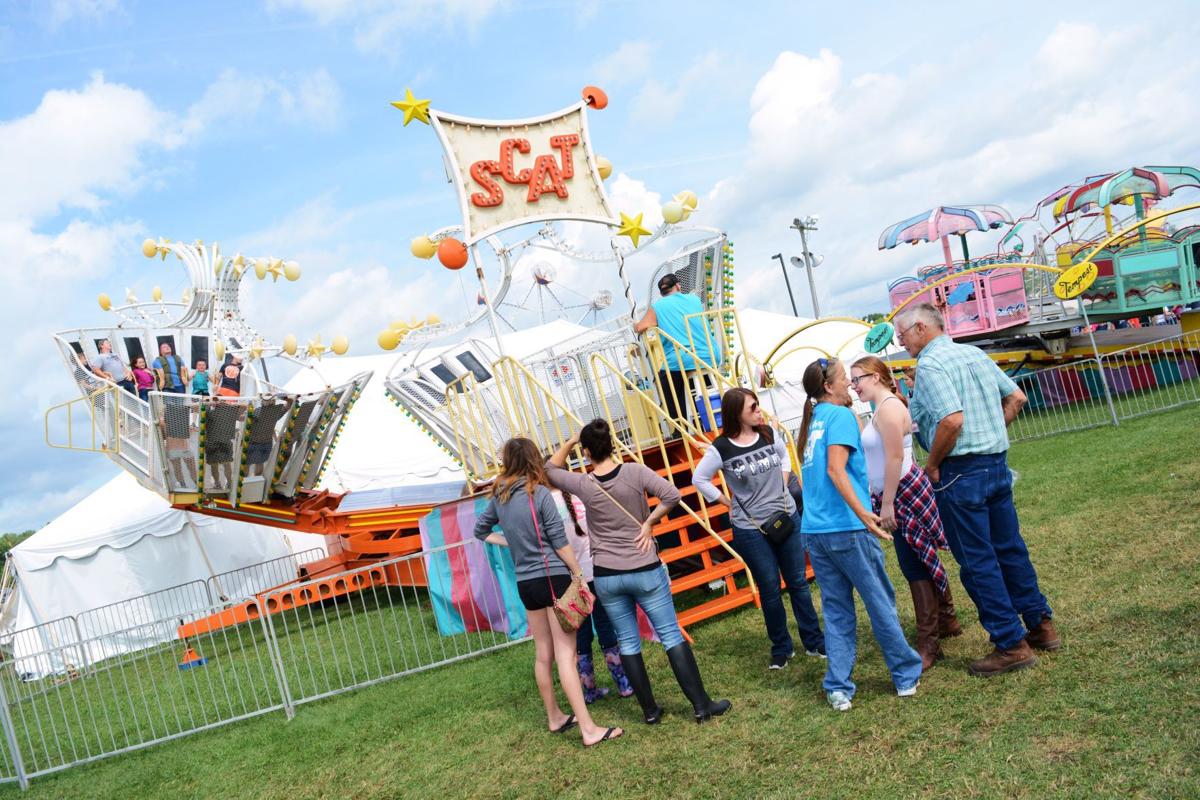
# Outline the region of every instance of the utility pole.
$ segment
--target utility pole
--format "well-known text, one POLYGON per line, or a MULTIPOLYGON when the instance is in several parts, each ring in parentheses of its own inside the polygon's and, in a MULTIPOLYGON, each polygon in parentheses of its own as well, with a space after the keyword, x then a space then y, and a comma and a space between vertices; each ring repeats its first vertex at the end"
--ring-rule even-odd
MULTIPOLYGON (((818 215, 809 215, 802 219, 795 218, 791 227, 797 229, 801 235, 803 252, 803 263, 806 269, 815 320, 820 318, 819 305, 813 275, 812 254, 809 250, 807 243, 806 232, 810 230, 817 231, 818 215)), ((799 261, 794 256, 793 262, 799 261)))
POLYGON ((794 316, 798 317, 798 312, 789 278, 785 261, 782 253, 777 253, 772 257, 779 260, 785 280, 790 301, 794 316))

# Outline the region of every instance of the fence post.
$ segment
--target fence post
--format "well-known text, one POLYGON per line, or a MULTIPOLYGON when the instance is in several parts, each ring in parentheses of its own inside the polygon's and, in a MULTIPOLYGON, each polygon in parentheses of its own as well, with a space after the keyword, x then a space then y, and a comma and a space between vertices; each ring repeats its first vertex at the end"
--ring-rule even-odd
POLYGON ((22 756, 18 746, 14 727, 10 713, 8 696, 4 686, 3 676, 0 674, 0 722, 9 750, 21 790, 27 790, 29 786, 29 780, 26 774, 22 756))
POLYGON ((1097 353, 1096 361, 1100 380, 1103 388, 1110 415, 1113 426, 1119 426, 1119 420, 1112 397, 1103 362, 1103 355, 1097 353))
POLYGON ((286 717, 289 721, 294 718, 295 706, 287 680, 281 653, 277 643, 270 614, 266 608, 266 604, 261 597, 252 601, 258 606, 260 617, 263 627, 265 639, 280 690, 286 717))

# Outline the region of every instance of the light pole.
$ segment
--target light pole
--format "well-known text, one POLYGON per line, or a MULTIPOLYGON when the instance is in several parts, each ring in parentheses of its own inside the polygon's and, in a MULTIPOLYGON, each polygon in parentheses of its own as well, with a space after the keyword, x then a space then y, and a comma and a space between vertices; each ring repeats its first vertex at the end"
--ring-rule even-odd
POLYGON ((798 257, 792 257, 792 262, 797 266, 803 264, 806 269, 814 313, 814 319, 820 319, 819 305, 812 270, 816 266, 813 262, 813 257, 807 245, 806 232, 811 230, 816 231, 819 215, 809 215, 804 218, 795 218, 791 227, 799 231, 802 239, 803 257, 803 263, 798 257))
POLYGON ((793 315, 798 317, 798 312, 795 301, 785 263, 783 256, 780 252, 772 256, 780 262, 788 292, 789 298, 793 311, 793 315))

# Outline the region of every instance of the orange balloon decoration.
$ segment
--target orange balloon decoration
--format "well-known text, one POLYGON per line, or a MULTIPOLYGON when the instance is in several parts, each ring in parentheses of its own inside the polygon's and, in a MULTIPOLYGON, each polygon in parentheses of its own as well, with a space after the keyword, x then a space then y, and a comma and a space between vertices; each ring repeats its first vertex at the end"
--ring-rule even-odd
POLYGON ((608 104, 608 98, 606 93, 598 87, 589 85, 584 87, 582 91, 582 96, 588 105, 597 110, 603 110, 608 104))
POLYGON ((462 242, 453 238, 443 238, 438 245, 437 253, 439 261, 446 267, 453 270, 461 269, 468 263, 468 250, 462 242))

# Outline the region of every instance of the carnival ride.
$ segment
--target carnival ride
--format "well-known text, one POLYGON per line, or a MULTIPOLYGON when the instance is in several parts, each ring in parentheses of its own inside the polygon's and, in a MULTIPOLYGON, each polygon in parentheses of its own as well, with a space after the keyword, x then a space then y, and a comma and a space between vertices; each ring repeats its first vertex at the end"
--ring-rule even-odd
POLYGON ((943 310, 951 337, 989 344, 1024 337, 1041 340, 1048 352, 1061 355, 1071 332, 1099 322, 1160 313, 1164 307, 1200 301, 1200 224, 1172 225, 1166 218, 1195 211, 1196 204, 1166 208, 1162 203, 1183 188, 1200 188, 1200 170, 1182 166, 1147 166, 1091 177, 1061 188, 1041 200, 1030 214, 1015 220, 1000 206, 940 207, 889 226, 880 236, 879 249, 890 249, 902 243, 941 240, 944 262, 919 269, 915 277, 902 277, 887 285, 893 314, 912 302, 929 302, 943 310), (1069 297, 1055 291, 1056 272, 1093 264, 1095 273, 1069 297), (1005 229, 994 252, 972 259, 966 247, 967 232, 1005 229), (959 235, 963 248, 963 259, 952 259, 948 238, 959 235))
MULTIPOLYGON (((603 92, 588 86, 581 102, 553 114, 525 120, 486 121, 436 112, 410 94, 395 106, 437 130, 459 191, 464 221, 412 240, 411 253, 456 271, 474 261, 478 297, 461 320, 420 319, 394 322, 377 337, 384 351, 404 345, 386 379, 386 392, 409 418, 461 466, 470 489, 478 491, 497 474, 499 445, 514 434, 532 437, 547 454, 589 418, 608 418, 623 456, 643 462, 680 486, 685 501, 655 528, 676 594, 703 586, 720 592, 680 612, 683 626, 758 600, 756 586, 736 552, 726 508, 706 503, 690 485, 691 470, 719 424, 719 392, 768 372, 745 352, 733 303, 733 245, 720 230, 682 224, 698 205, 695 193, 683 191, 662 206, 663 223, 652 231, 643 226, 643 215, 613 214, 603 186, 612 166, 591 152, 585 111, 607 105, 603 92), (625 260, 648 252, 659 261, 649 276, 647 293, 665 271, 676 272, 684 289, 700 297, 705 342, 673 340, 661 330, 636 337, 631 325, 639 310, 625 260), (517 360, 504 351, 506 308, 542 319, 577 317, 566 334, 517 360), (624 307, 604 321, 614 293, 597 280, 583 303, 543 302, 554 278, 549 262, 580 264, 604 279, 619 278, 624 307), (672 419, 663 408, 666 348, 694 355, 695 410, 687 420, 672 419), (534 284, 521 300, 510 299, 519 265, 527 265, 534 284), (528 154, 538 138, 550 148, 519 170, 513 157, 528 154), (560 226, 565 221, 587 222, 590 235, 570 238, 560 226), (506 243, 500 234, 520 226, 533 231, 506 243), (703 348, 715 355, 710 365, 697 354, 703 348), (535 311, 528 301, 534 291, 540 299, 535 311)), ((320 376, 322 355, 348 351, 344 337, 302 348, 290 334, 280 346, 267 341, 240 314, 239 289, 246 275, 299 278, 299 266, 273 258, 224 258, 218 246, 147 239, 142 250, 147 257, 175 255, 192 281, 185 303, 132 303, 116 310, 115 326, 60 332, 55 338, 81 396, 46 412, 48 444, 101 453, 180 508, 338 538, 341 546, 295 576, 320 583, 267 602, 234 601, 225 611, 181 627, 180 636, 244 622, 261 606, 267 613, 386 585, 425 586, 429 580, 421 560, 407 560, 402 570, 387 560, 422 550, 421 522, 447 498, 431 496, 425 502, 343 510, 344 496, 318 489, 350 410, 372 374, 306 394, 289 393, 268 371, 309 370, 320 376), (153 391, 146 402, 88 369, 103 338, 126 363, 166 342, 190 366, 199 358, 241 359, 242 386, 238 397, 202 397, 153 391), (353 584, 337 576, 367 566, 353 584)), ((578 452, 572 468, 588 469, 578 452)))

